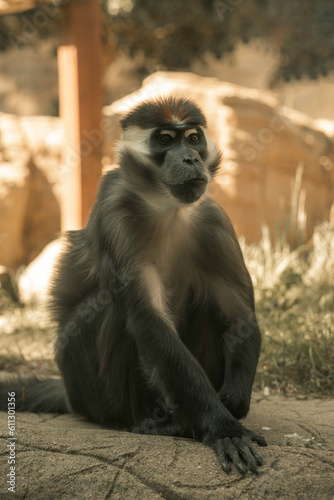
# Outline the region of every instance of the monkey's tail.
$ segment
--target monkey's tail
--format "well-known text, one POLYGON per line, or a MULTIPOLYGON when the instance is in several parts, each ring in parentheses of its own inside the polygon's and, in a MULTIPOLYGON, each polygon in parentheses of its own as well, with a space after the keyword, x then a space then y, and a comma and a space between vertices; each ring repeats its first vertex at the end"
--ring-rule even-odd
POLYGON ((21 377, 11 378, 0 382, 0 411, 7 411, 11 408, 18 411, 56 413, 68 413, 69 409, 66 400, 66 393, 61 379, 40 379, 34 375, 27 377, 21 377))

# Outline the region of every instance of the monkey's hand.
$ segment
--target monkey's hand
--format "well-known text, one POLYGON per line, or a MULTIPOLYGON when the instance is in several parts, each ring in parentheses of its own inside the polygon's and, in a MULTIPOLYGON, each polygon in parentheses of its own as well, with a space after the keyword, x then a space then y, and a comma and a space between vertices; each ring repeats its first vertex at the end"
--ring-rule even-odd
POLYGON ((217 455, 222 468, 227 474, 231 469, 231 463, 234 463, 238 471, 242 474, 247 473, 248 469, 254 473, 258 472, 257 467, 263 464, 262 458, 257 452, 252 442, 256 442, 259 446, 267 446, 266 440, 263 436, 256 434, 242 426, 241 424, 236 421, 222 427, 224 428, 219 431, 219 436, 215 435, 214 437, 208 435, 204 437, 203 443, 213 448, 217 455))

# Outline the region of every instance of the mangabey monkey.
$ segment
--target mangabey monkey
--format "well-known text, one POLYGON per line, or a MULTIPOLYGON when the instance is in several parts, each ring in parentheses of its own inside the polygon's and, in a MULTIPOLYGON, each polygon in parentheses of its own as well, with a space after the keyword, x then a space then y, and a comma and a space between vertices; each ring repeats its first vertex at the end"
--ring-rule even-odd
POLYGON ((109 426, 124 426, 136 432, 195 437, 215 449, 224 472, 230 471, 232 461, 240 472, 255 471, 262 461, 251 441, 266 445, 265 439, 242 426, 237 420, 248 414, 252 385, 260 350, 260 332, 255 318, 253 288, 236 236, 228 216, 207 193, 207 188, 221 161, 220 153, 207 136, 206 121, 200 109, 190 99, 165 98, 139 104, 122 120, 123 136, 119 151, 119 168, 106 174, 102 180, 98 196, 87 225, 81 230, 67 233, 67 246, 60 260, 52 289, 52 312, 58 326, 56 358, 66 390, 62 390, 59 382, 25 381, 24 403, 17 402, 19 410, 60 412, 70 410, 98 423, 109 426), (155 418, 159 407, 164 409, 164 418, 155 418))

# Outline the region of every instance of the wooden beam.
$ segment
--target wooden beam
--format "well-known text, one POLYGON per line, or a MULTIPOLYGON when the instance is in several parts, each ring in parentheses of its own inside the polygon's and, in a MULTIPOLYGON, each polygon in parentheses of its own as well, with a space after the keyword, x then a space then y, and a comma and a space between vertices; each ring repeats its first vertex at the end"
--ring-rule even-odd
MULTIPOLYGON (((11 14, 20 12, 32 9, 32 8, 36 7, 37 3, 37 1, 33 0, 0 0, 0 15, 7 14, 11 14)), ((41 0, 41 3, 45 3, 50 0, 41 0)))
POLYGON ((61 7, 62 23, 61 41, 58 52, 59 91, 60 115, 64 120, 66 145, 64 151, 62 213, 62 230, 75 229, 81 228, 86 222, 95 199, 99 180, 102 172, 101 155, 103 137, 102 122, 102 89, 101 44, 100 40, 101 20, 99 0, 74 0, 61 7))

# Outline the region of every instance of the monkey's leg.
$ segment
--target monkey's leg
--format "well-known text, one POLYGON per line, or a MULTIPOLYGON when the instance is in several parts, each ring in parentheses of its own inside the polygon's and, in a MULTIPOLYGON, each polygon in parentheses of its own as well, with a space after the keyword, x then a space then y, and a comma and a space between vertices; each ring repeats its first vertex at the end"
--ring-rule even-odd
POLYGON ((79 414, 95 422, 104 423, 105 417, 104 399, 98 380, 98 374, 97 355, 94 336, 95 332, 99 330, 101 322, 99 318, 94 317, 91 322, 87 322, 80 317, 75 311, 61 330, 56 345, 56 360, 64 381, 68 401, 71 411, 79 414))
POLYGON ((136 310, 135 306, 128 310, 128 327, 136 340, 139 353, 147 369, 151 369, 151 381, 166 398, 174 404, 173 409, 175 420, 183 431, 201 440, 216 451, 222 467, 227 473, 230 469, 229 460, 233 462, 241 473, 246 473, 248 469, 257 472, 257 466, 262 464, 261 458, 254 449, 250 438, 251 432, 236 421, 228 410, 223 406, 205 373, 196 360, 181 341, 166 320, 153 309, 149 310, 147 306, 136 310))
POLYGON ((171 436, 180 436, 181 432, 180 427, 175 423, 174 423, 173 419, 168 419, 167 421, 161 422, 158 421, 153 418, 145 418, 137 425, 132 429, 132 432, 140 434, 145 434, 171 436))
POLYGON ((246 321, 239 318, 232 321, 229 329, 224 335, 224 383, 218 394, 220 399, 224 405, 232 414, 235 418, 239 419, 246 416, 249 410, 252 387, 258 361, 261 340, 260 333, 255 317, 251 314, 251 320, 246 321))
POLYGON ((156 406, 153 411, 151 417, 145 418, 138 423, 132 430, 132 432, 140 434, 149 434, 171 436, 175 436, 192 437, 192 434, 181 429, 180 425, 175 421, 173 411, 165 404, 160 401, 156 400, 156 406))

